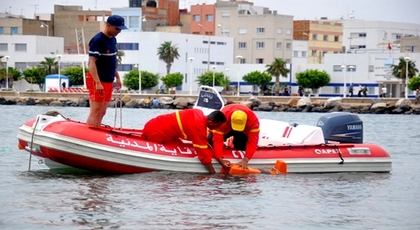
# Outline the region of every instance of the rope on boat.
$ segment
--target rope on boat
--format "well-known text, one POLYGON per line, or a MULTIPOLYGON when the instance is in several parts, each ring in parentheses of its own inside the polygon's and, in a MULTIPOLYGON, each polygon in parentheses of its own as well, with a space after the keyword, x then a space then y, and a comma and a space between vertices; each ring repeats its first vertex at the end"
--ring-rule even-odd
POLYGON ((55 117, 59 115, 62 117, 66 120, 68 121, 71 119, 67 117, 61 113, 57 111, 53 110, 51 111, 49 111, 44 115, 53 116, 55 117))
POLYGON ((116 129, 117 112, 117 107, 119 103, 120 107, 119 105, 120 109, 120 130, 122 130, 122 98, 121 100, 122 96, 122 92, 121 89, 119 94, 116 98, 116 102, 114 104, 115 109, 114 122, 114 129, 116 129))
POLYGON ((40 118, 41 117, 37 116, 37 119, 33 128, 32 134, 31 136, 31 140, 29 154, 30 152, 28 166, 28 171, 32 170, 31 169, 31 160, 33 147, 33 143, 35 131, 40 118))

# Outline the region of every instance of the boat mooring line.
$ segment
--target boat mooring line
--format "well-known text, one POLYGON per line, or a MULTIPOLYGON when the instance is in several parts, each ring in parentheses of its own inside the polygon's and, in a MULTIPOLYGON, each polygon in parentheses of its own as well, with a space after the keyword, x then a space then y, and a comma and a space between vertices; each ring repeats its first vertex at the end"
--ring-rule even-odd
POLYGON ((37 119, 33 128, 32 134, 31 137, 31 141, 29 153, 30 153, 29 158, 28 167, 28 171, 32 170, 31 169, 31 160, 32 154, 33 144, 34 136, 37 125, 39 121, 40 116, 38 114, 37 119))

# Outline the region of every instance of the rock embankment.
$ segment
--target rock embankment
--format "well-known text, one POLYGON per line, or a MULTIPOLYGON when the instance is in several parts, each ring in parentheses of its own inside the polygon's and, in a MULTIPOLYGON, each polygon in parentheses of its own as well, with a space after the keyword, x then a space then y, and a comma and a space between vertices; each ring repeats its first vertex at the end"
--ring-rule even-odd
MULTIPOLYGON (((364 99, 362 104, 359 100, 352 101, 347 99, 344 103, 342 98, 338 97, 330 98, 324 98, 292 97, 280 100, 265 98, 261 101, 258 97, 253 96, 249 97, 242 97, 225 99, 226 104, 243 104, 249 107, 255 111, 280 112, 317 112, 322 113, 338 111, 343 111, 361 114, 420 114, 420 105, 415 105, 410 99, 399 99, 386 101, 379 98, 371 99, 364 99)), ((80 95, 76 97, 50 97, 46 96, 40 97, 16 96, 0 96, 0 105, 19 105, 42 106, 60 106, 83 107, 89 107, 89 101, 87 95, 80 95)), ((157 108, 172 109, 182 109, 191 108, 194 104, 197 98, 192 96, 172 97, 165 95, 166 96, 156 97, 162 105, 157 108)), ((111 107, 117 106, 127 108, 150 108, 146 99, 127 94, 127 95, 114 96, 114 98, 109 105, 111 107)))

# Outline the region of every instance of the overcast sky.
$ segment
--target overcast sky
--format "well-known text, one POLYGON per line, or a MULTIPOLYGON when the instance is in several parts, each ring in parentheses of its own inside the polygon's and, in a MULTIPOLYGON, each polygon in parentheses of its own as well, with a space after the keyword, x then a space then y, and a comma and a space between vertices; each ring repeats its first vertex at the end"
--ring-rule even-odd
MULTIPOLYGON (((356 19, 362 19, 370 21, 381 21, 402 22, 420 24, 420 0, 254 0, 254 5, 268 7, 272 10, 277 10, 279 14, 293 15, 295 20, 308 19, 313 20, 322 17, 327 17, 330 19, 347 18, 352 11, 356 19)), ((54 5, 82 5, 84 10, 109 10, 116 7, 128 7, 128 0, 1 0, 1 5, 0 12, 7 12, 11 11, 12 14, 18 15, 22 14, 29 18, 33 18, 34 12, 41 13, 53 13, 54 5)), ((213 4, 217 0, 180 0, 180 8, 184 8, 188 7, 192 4, 203 4, 201 3, 213 4)))

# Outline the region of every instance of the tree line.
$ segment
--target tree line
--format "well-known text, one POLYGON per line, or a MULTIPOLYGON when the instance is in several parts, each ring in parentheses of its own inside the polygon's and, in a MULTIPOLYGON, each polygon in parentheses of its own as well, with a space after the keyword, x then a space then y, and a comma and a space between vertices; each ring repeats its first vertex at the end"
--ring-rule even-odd
MULTIPOLYGON (((157 86, 160 79, 166 86, 166 90, 174 88, 183 84, 184 75, 178 72, 171 74, 171 68, 174 61, 180 57, 178 49, 171 41, 166 41, 157 48, 157 56, 159 60, 165 62, 166 66, 166 75, 162 76, 148 71, 140 71, 135 68, 124 75, 123 85, 129 89, 138 90, 140 81, 139 76, 141 76, 141 89, 150 89, 157 86)), ((281 58, 276 58, 273 62, 266 65, 266 71, 253 71, 246 74, 241 77, 243 81, 249 84, 258 86, 259 90, 259 94, 264 95, 270 94, 279 95, 287 86, 280 83, 280 77, 287 77, 291 70, 287 68, 286 62, 281 58), (272 77, 276 80, 272 83, 272 77)), ((8 67, 8 72, 4 67, 4 63, 0 62, 1 67, 0 70, 0 83, 4 86, 5 78, 9 79, 9 88, 13 88, 13 82, 24 78, 28 83, 37 84, 42 91, 45 80, 45 76, 58 73, 58 59, 46 57, 38 66, 26 69, 22 72, 12 67, 8 67)), ((407 83, 408 89, 413 90, 420 88, 420 75, 416 75, 419 71, 416 66, 415 61, 407 60, 400 56, 398 65, 391 65, 392 75, 397 78, 402 79, 403 89, 407 83), (406 82, 406 72, 410 81, 406 82)), ((320 88, 327 85, 331 80, 330 76, 327 72, 314 69, 309 69, 304 71, 296 73, 297 84, 301 87, 317 92, 320 88)), ((200 85, 213 85, 213 74, 215 86, 221 86, 227 91, 231 90, 229 77, 222 72, 216 72, 208 71, 196 77, 196 82, 200 85)), ((68 67, 60 71, 60 74, 70 77, 70 86, 75 85, 84 85, 83 67, 78 66, 68 67)), ((117 61, 121 63, 124 52, 120 50, 117 54, 117 61)), ((0 56, 0 61, 6 56, 0 56)), ((87 66, 85 71, 88 72, 87 66)))

